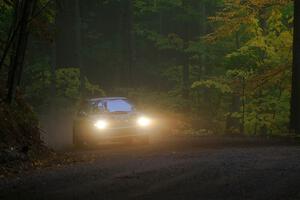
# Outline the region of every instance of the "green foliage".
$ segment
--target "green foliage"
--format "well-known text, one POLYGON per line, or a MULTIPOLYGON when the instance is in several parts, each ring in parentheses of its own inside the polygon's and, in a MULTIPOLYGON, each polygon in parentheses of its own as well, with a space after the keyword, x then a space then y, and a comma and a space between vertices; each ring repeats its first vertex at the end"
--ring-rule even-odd
POLYGON ((1 117, 0 126, 0 150, 6 150, 10 149, 11 150, 15 149, 20 150, 24 147, 29 148, 28 157, 35 156, 42 153, 42 150, 46 150, 40 138, 40 134, 39 123, 37 117, 30 106, 26 103, 22 97, 18 96, 15 103, 9 106, 0 100, 0 119, 1 117))
POLYGON ((231 93, 232 91, 231 87, 225 83, 219 82, 221 81, 213 80, 206 80, 202 81, 197 81, 192 84, 192 89, 206 88, 219 90, 222 93, 231 93))
POLYGON ((85 89, 87 92, 88 96, 93 97, 104 97, 106 94, 104 90, 102 89, 101 88, 99 85, 93 84, 86 78, 85 79, 85 89))
POLYGON ((7 4, 1 3, 0 4, 0 35, 3 40, 7 38, 7 33, 9 30, 10 25, 12 20, 12 11, 11 6, 10 8, 7 4))
POLYGON ((72 100, 70 101, 75 101, 79 99, 80 97, 80 72, 78 68, 64 68, 56 70, 56 91, 58 96, 64 98, 72 100))
POLYGON ((183 112, 188 102, 186 102, 178 95, 171 91, 166 93, 167 92, 163 92, 153 91, 148 89, 142 88, 134 88, 136 89, 128 88, 116 88, 113 92, 113 94, 115 94, 128 97, 131 100, 139 107, 139 109, 146 111, 159 111, 163 113, 182 112, 183 112))
MULTIPOLYGON (((81 97, 80 84, 80 70, 77 68, 65 68, 57 69, 55 73, 55 87, 53 88, 55 93, 55 97, 53 97, 51 93, 52 76, 50 69, 50 67, 44 59, 31 66, 27 69, 25 73, 26 77, 25 84, 26 86, 25 91, 26 97, 33 105, 39 109, 43 109, 43 107, 49 105, 51 101, 56 98, 59 103, 68 107, 72 107, 79 101, 81 97)), ((101 89, 99 85, 92 84, 87 78, 85 78, 84 85, 84 92, 87 97, 100 97, 105 95, 105 92, 101 89)))
POLYGON ((165 9, 173 9, 182 6, 182 0, 157 0, 151 1, 139 0, 135 0, 134 3, 135 9, 138 15, 140 14, 141 15, 147 13, 153 13, 158 12, 165 9))
MULTIPOLYGON (((133 0, 133 7, 126 1, 107 0, 88 3, 82 10, 82 63, 85 63, 84 97, 97 97, 105 95, 100 85, 117 96, 127 96, 136 101, 143 108, 153 110, 165 110, 169 112, 184 114, 186 119, 192 119, 189 123, 199 129, 212 130, 216 132, 224 132, 231 119, 237 120, 239 124, 235 127, 228 127, 242 133, 239 125, 243 125, 246 134, 279 134, 287 131, 289 108, 293 34, 293 3, 289 0, 274 1, 270 0, 249 0, 245 1, 231 0, 199 0, 195 1, 173 0, 133 0), (183 98, 187 84, 189 94, 183 98), (184 70, 187 65, 189 69, 188 77, 184 70), (137 89, 123 89, 129 85, 137 89), (129 12, 134 14, 131 20, 129 12), (201 125, 195 125, 199 120, 201 125), (93 80, 94 85, 88 80, 93 80), (127 80, 130 76, 133 80, 127 80)), ((35 106, 47 107, 53 99, 63 105, 74 105, 83 94, 80 90, 81 81, 79 68, 61 68, 52 73, 47 60, 37 60, 33 58, 29 62, 29 67, 25 68, 24 84, 26 97, 35 106), (54 88, 56 95, 51 97, 54 88)), ((39 41, 52 41, 55 10, 52 5, 34 21, 34 38, 39 41)), ((0 35, 3 39, 8 31, 12 13, 9 6, 0 5, 0 35)), ((39 1, 39 8, 48 1, 39 1)), ((47 54, 51 54, 47 45, 47 54)), ((43 43, 39 48, 44 49, 43 43)))
POLYGON ((47 104, 50 96, 49 91, 50 91, 51 77, 50 67, 47 62, 47 60, 39 60, 39 61, 30 66, 25 69, 24 74, 25 78, 23 82, 26 87, 25 88, 25 98, 30 100, 31 103, 32 101, 34 106, 35 105, 47 104))
MULTIPOLYGON (((56 87, 57 95, 62 98, 70 99, 72 101, 77 101, 81 98, 80 85, 80 70, 77 68, 64 68, 56 70, 56 87)), ((84 85, 84 92, 86 93, 87 97, 103 97, 106 93, 97 85, 92 84, 85 76, 84 85)))
POLYGON ((183 85, 182 58, 187 57, 184 62, 188 62, 190 70, 190 76, 191 94, 188 100, 190 114, 205 119, 211 123, 211 127, 217 126, 220 132, 224 132, 226 124, 229 118, 237 118, 244 127, 244 132, 250 134, 258 134, 262 132, 272 134, 286 132, 289 112, 289 105, 290 71, 292 60, 292 52, 293 32, 292 28, 293 18, 293 6, 290 0, 278 1, 266 0, 262 1, 256 0, 251 0, 243 2, 234 0, 212 1, 202 1, 193 2, 160 0, 154 1, 139 1, 135 1, 136 16, 138 21, 135 27, 137 35, 152 42, 161 54, 167 52, 177 58, 175 61, 170 59, 162 65, 160 74, 170 85, 168 92, 180 98, 183 85), (150 15, 156 19, 156 23, 149 23, 144 19, 149 19, 150 15), (167 28, 161 28, 162 24, 168 24, 167 28), (195 31, 198 25, 202 31, 195 31), (193 31, 188 29, 192 23, 193 31), (207 30, 213 30, 209 34, 207 30))
MULTIPOLYGON (((215 16, 210 18, 214 23, 218 25, 213 33, 209 34, 205 39, 211 44, 216 45, 230 39, 237 47, 222 56, 225 64, 223 73, 218 73, 207 80, 197 81, 193 83, 192 88, 197 89, 205 87, 218 89, 220 93, 229 92, 239 96, 239 109, 235 111, 227 112, 223 109, 226 118, 231 117, 239 119, 241 124, 244 126, 244 131, 249 134, 275 134, 286 133, 288 128, 290 89, 290 72, 292 61, 292 38, 293 33, 290 24, 292 21, 291 5, 289 1, 278 3, 270 1, 265 1, 261 2, 252 0, 244 4, 229 0, 225 2, 224 9, 215 16), (255 9, 248 7, 255 6, 255 9), (264 13, 263 17, 260 13, 264 13)), ((231 107, 230 98, 221 100, 227 102, 229 107, 231 107)))

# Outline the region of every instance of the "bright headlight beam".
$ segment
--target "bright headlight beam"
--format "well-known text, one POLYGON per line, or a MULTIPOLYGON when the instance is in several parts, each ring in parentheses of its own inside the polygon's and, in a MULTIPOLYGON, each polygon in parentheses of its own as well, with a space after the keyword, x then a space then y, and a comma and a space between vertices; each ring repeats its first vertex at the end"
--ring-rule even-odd
POLYGON ((107 128, 108 125, 107 121, 103 120, 98 120, 94 125, 95 127, 99 129, 103 129, 107 128))
POLYGON ((144 127, 149 126, 151 124, 151 120, 149 118, 145 117, 142 117, 138 118, 137 122, 139 126, 144 127))

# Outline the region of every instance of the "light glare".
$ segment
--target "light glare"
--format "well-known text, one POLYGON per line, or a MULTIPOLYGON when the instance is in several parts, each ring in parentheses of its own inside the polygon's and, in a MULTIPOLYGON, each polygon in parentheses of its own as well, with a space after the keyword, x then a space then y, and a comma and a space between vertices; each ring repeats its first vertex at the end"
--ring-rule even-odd
POLYGON ((145 117, 142 117, 138 118, 137 122, 139 126, 145 127, 150 125, 151 124, 151 120, 149 118, 145 117))
POLYGON ((98 120, 94 125, 95 127, 99 129, 103 129, 107 128, 108 124, 105 120, 98 120))

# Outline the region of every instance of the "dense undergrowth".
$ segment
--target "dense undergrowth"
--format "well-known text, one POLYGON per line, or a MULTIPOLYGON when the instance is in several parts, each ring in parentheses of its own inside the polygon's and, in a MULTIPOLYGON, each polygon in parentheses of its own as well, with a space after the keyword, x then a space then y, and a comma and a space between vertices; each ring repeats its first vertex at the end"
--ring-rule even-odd
POLYGON ((21 98, 17 97, 15 102, 11 105, 6 104, 3 100, 0 101, 0 154, 0 162, 1 164, 13 162, 18 161, 31 161, 50 153, 50 150, 46 147, 41 139, 41 130, 39 127, 39 122, 35 114, 30 106, 21 98))

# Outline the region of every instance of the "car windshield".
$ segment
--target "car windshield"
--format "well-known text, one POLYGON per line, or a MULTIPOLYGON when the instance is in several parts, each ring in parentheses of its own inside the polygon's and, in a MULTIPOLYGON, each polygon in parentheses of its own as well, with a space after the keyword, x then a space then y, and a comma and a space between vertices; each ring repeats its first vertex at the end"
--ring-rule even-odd
POLYGON ((133 107, 129 102, 125 100, 118 99, 116 100, 110 100, 105 103, 107 103, 106 106, 107 111, 112 112, 131 112, 133 108, 133 107))
POLYGON ((93 111, 100 112, 106 112, 104 111, 111 113, 119 113, 130 112, 134 110, 133 106, 128 100, 124 99, 113 99, 109 100, 103 100, 96 102, 93 103, 93 106, 96 110, 93 111))

